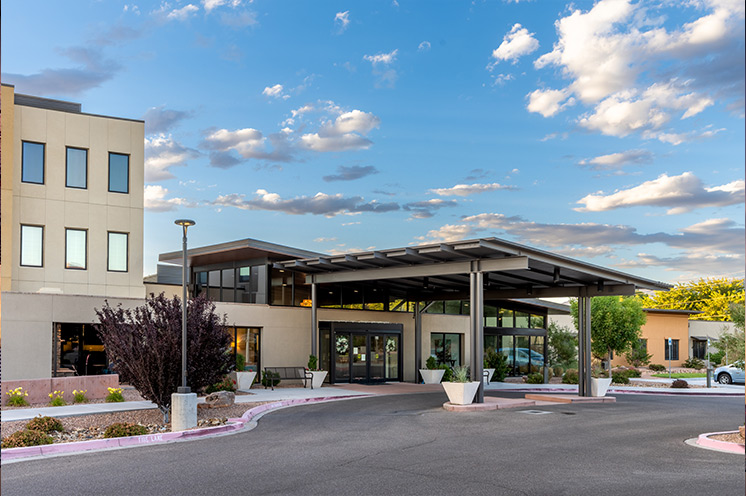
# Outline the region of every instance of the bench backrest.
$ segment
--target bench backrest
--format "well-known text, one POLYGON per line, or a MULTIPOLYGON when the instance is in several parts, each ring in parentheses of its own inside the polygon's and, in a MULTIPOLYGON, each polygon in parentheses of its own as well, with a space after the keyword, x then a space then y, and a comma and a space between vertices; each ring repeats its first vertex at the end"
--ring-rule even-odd
POLYGON ((278 374, 280 379, 305 379, 305 367, 265 367, 266 371, 278 374))

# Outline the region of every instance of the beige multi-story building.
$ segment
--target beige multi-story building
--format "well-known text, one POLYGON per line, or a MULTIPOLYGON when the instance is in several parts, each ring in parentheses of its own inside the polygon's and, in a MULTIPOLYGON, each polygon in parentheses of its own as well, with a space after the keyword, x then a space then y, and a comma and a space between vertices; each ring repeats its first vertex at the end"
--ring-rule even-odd
POLYGON ((144 164, 144 121, 82 113, 80 104, 14 93, 14 86, 2 85, 1 200, 2 235, 0 277, 3 303, 0 324, 6 350, 12 350, 3 357, 3 379, 50 377, 61 371, 95 370, 106 366, 103 348, 90 327, 95 317, 95 309, 103 305, 104 298, 129 304, 142 302, 145 292, 142 280, 144 164))

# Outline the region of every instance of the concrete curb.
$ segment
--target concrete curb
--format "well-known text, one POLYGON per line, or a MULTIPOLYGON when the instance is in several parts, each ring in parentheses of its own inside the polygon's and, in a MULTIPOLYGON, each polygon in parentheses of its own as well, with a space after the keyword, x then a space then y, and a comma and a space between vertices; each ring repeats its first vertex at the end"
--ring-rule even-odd
MULTIPOLYGON (((657 390, 630 390, 618 388, 609 388, 606 394, 630 394, 653 395, 669 395, 699 397, 743 397, 745 393, 739 392, 728 392, 722 391, 718 392, 712 391, 698 392, 694 392, 682 390, 671 390, 663 388, 654 388, 657 390)), ((544 393, 577 393, 577 388, 533 388, 528 387, 524 388, 498 389, 488 389, 484 392, 490 393, 514 392, 523 393, 528 392, 533 393, 537 392, 544 393)))
POLYGON ((700 446, 712 449, 740 454, 746 454, 746 450, 744 446, 736 443, 721 441, 708 438, 712 435, 737 433, 739 431, 726 431, 724 432, 717 432, 705 433, 698 436, 696 443, 700 446))
POLYGON ((184 431, 107 439, 102 439, 28 447, 2 449, 1 454, 2 462, 40 456, 70 454, 97 450, 150 445, 168 442, 191 440, 223 434, 233 433, 242 429, 255 418, 263 415, 272 410, 292 406, 358 398, 370 397, 372 395, 347 395, 343 396, 309 398, 285 400, 278 401, 257 406, 248 410, 239 418, 228 418, 228 424, 221 426, 201 428, 184 431))

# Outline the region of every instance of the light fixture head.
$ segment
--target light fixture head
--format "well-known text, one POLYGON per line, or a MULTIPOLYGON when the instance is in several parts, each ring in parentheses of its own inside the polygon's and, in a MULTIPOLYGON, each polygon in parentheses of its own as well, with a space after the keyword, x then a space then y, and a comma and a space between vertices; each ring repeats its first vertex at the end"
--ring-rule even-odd
POLYGON ((197 223, 193 220, 187 219, 178 219, 173 222, 177 225, 184 226, 182 227, 187 227, 195 225, 197 223))

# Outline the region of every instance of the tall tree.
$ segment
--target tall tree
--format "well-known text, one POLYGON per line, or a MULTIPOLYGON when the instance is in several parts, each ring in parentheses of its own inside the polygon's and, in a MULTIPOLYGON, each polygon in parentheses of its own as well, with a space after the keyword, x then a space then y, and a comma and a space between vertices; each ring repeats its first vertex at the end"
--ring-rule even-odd
POLYGON ((730 306, 730 319, 734 324, 735 329, 731 332, 725 330, 720 334, 717 342, 713 345, 728 356, 728 362, 735 364, 739 368, 744 369, 746 356, 745 355, 746 336, 744 324, 745 306, 735 304, 730 306))
POLYGON ((689 317, 694 320, 727 321, 730 317, 730 304, 744 304, 744 280, 721 278, 706 279, 702 278, 697 281, 680 283, 670 290, 657 292, 652 296, 640 293, 636 296, 642 303, 645 308, 692 310, 702 312, 689 317))
MULTIPOLYGON (((641 328, 647 320, 640 301, 632 297, 605 296, 591 297, 591 352, 598 359, 608 358, 611 352, 618 354, 628 351, 639 339, 641 328)), ((571 311, 576 328, 578 328, 578 302, 574 299, 571 303, 571 311)))
MULTIPOLYGON (((144 398, 156 404, 164 416, 164 423, 168 422, 171 397, 181 383, 181 364, 182 318, 181 300, 177 297, 170 299, 161 294, 156 296, 151 293, 147 298, 145 305, 129 310, 123 310, 120 305, 113 309, 107 301, 102 309, 96 311, 99 321, 99 333, 113 368, 122 374, 144 398)), ((221 320, 215 312, 215 304, 202 295, 188 301, 187 334, 187 383, 195 392, 219 381, 234 368, 235 362, 229 352, 231 339, 225 329, 225 317, 221 320)))

